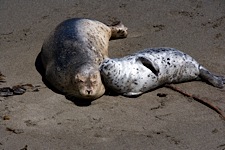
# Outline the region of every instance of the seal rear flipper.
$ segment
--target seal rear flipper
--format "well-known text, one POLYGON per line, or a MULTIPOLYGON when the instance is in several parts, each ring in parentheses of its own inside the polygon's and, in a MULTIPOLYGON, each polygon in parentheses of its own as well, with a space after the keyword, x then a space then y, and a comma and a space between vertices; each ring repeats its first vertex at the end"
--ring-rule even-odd
POLYGON ((224 85, 225 83, 225 77, 223 76, 217 75, 213 75, 223 82, 224 85))
POLYGON ((140 61, 143 65, 149 69, 157 76, 158 76, 159 72, 159 66, 155 63, 144 57, 140 57, 136 58, 136 61, 140 61))
POLYGON ((124 38, 126 38, 128 34, 127 32, 128 28, 123 25, 121 21, 117 21, 112 24, 110 25, 109 26, 111 30, 111 36, 110 40, 124 38))
POLYGON ((203 67, 201 66, 199 67, 200 75, 198 76, 202 77, 200 78, 208 82, 214 86, 218 88, 222 88, 225 86, 222 84, 225 84, 225 78, 221 76, 217 76, 213 74, 203 67))

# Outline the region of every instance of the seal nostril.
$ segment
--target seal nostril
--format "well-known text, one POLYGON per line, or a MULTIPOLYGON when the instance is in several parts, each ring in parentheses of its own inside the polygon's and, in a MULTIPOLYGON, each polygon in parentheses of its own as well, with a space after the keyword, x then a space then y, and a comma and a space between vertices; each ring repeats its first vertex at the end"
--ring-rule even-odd
POLYGON ((91 90, 86 90, 87 94, 90 95, 91 94, 91 90))

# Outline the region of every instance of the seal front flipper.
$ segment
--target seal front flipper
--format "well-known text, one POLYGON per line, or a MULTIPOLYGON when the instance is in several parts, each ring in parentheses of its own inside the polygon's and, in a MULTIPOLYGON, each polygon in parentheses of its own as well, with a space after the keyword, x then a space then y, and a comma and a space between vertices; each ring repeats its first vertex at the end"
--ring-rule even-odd
POLYGON ((144 57, 138 57, 137 56, 136 61, 140 61, 143 65, 149 69, 157 76, 158 76, 159 72, 159 66, 155 63, 144 57))
POLYGON ((201 66, 199 66, 200 75, 199 76, 204 80, 205 80, 214 86, 218 88, 222 88, 225 86, 222 84, 225 84, 225 78, 222 76, 217 76, 213 74, 203 67, 201 66))

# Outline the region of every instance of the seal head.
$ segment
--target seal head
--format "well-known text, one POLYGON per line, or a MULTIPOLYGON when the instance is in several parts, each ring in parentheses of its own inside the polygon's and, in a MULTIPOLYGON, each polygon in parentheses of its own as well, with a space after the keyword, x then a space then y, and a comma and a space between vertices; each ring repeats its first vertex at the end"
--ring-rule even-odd
POLYGON ((68 88, 67 95, 71 96, 75 96, 79 98, 86 99, 95 99, 101 97, 105 92, 105 88, 101 80, 100 72, 92 67, 93 66, 86 66, 86 68, 81 68, 81 70, 75 75, 73 83, 74 88, 68 88), (69 90, 69 89, 71 89, 73 90, 69 90))

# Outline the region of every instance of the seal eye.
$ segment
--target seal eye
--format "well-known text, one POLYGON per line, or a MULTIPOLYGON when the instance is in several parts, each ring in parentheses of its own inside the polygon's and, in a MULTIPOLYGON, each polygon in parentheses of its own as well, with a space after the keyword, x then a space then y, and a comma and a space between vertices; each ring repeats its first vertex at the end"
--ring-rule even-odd
POLYGON ((82 83, 86 82, 85 81, 85 77, 79 74, 78 73, 75 77, 75 82, 82 83))
POLYGON ((79 78, 78 82, 83 83, 84 81, 80 79, 79 78))
POLYGON ((97 81, 92 81, 92 84, 95 85, 97 84, 97 81))

